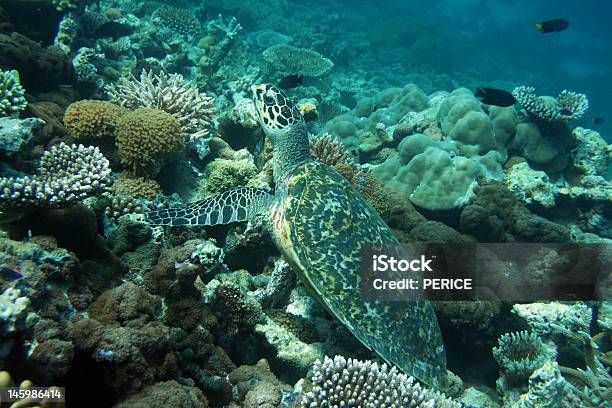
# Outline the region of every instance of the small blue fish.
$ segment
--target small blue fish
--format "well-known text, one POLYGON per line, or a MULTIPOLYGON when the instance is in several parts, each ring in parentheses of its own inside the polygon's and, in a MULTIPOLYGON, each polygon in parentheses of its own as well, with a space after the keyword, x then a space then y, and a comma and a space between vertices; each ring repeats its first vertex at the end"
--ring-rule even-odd
POLYGON ((19 271, 18 271, 9 267, 5 266, 1 266, 0 269, 0 276, 8 280, 16 280, 24 277, 23 276, 19 271))

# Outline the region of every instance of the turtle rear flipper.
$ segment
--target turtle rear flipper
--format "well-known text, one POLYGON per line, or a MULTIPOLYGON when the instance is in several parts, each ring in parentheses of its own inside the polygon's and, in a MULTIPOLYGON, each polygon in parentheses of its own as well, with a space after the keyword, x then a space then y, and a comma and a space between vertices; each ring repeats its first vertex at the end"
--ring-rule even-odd
POLYGON ((178 207, 147 212, 144 215, 146 222, 152 225, 179 226, 197 226, 227 224, 234 222, 247 221, 267 210, 275 197, 264 189, 242 187, 227 191, 204 200, 178 207))

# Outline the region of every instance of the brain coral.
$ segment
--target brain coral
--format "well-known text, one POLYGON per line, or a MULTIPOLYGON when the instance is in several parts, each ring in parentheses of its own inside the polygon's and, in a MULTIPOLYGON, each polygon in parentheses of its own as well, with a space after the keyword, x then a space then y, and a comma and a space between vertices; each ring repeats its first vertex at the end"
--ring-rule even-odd
POLYGON ((332 61, 313 50, 295 47, 284 44, 280 44, 267 48, 263 53, 264 60, 269 63, 272 69, 284 75, 289 75, 310 76, 314 77, 322 75, 330 70, 334 65, 332 61))
POLYGON ((154 175, 158 173, 165 160, 181 149, 184 140, 179 122, 171 115, 158 109, 141 108, 121 117, 118 122, 118 128, 116 141, 121 161, 126 167, 138 175, 154 175))
POLYGON ((109 137, 115 138, 117 130, 117 121, 127 112, 122 108, 109 102, 98 100, 82 100, 71 104, 67 109, 64 116, 64 124, 70 136, 75 139, 109 137))

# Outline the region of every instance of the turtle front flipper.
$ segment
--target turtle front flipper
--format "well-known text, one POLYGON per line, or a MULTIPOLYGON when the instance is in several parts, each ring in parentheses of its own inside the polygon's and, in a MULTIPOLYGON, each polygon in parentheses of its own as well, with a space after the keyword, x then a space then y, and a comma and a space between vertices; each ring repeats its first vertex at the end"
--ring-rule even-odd
POLYGON ((179 226, 197 226, 227 224, 234 222, 247 221, 267 210, 275 198, 264 189, 242 187, 227 191, 204 200, 178 207, 147 212, 144 215, 146 222, 152 225, 179 226))

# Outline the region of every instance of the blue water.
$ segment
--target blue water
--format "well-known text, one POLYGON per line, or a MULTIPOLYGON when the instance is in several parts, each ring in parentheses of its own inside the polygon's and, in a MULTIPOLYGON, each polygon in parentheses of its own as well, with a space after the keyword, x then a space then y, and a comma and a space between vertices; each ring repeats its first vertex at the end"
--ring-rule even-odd
MULTIPOLYGON (((592 127, 601 132, 608 141, 612 140, 612 119, 609 108, 612 91, 612 26, 610 22, 612 4, 593 0, 580 1, 522 0, 500 2, 452 0, 442 1, 362 1, 341 2, 313 1, 307 3, 310 8, 339 15, 331 33, 323 31, 324 35, 336 36, 336 41, 367 40, 371 43, 364 49, 374 57, 368 70, 378 72, 390 67, 396 72, 408 73, 421 70, 448 75, 461 85, 471 87, 480 84, 491 84, 510 89, 515 85, 523 84, 536 87, 537 93, 555 96, 564 88, 587 94, 592 105, 588 112, 576 125, 592 127), (571 23, 568 29, 560 33, 541 34, 535 30, 535 23, 554 18, 565 18, 571 23), (592 121, 596 117, 604 118, 604 124, 594 127, 592 121), (414 46, 421 52, 411 53, 414 46)), ((350 68, 354 61, 332 58, 337 66, 350 68)), ((295 2, 297 9, 295 18, 300 18, 300 2, 295 2)), ((291 35, 291 27, 286 32, 291 35)), ((395 78, 400 81, 401 75, 395 78)))

